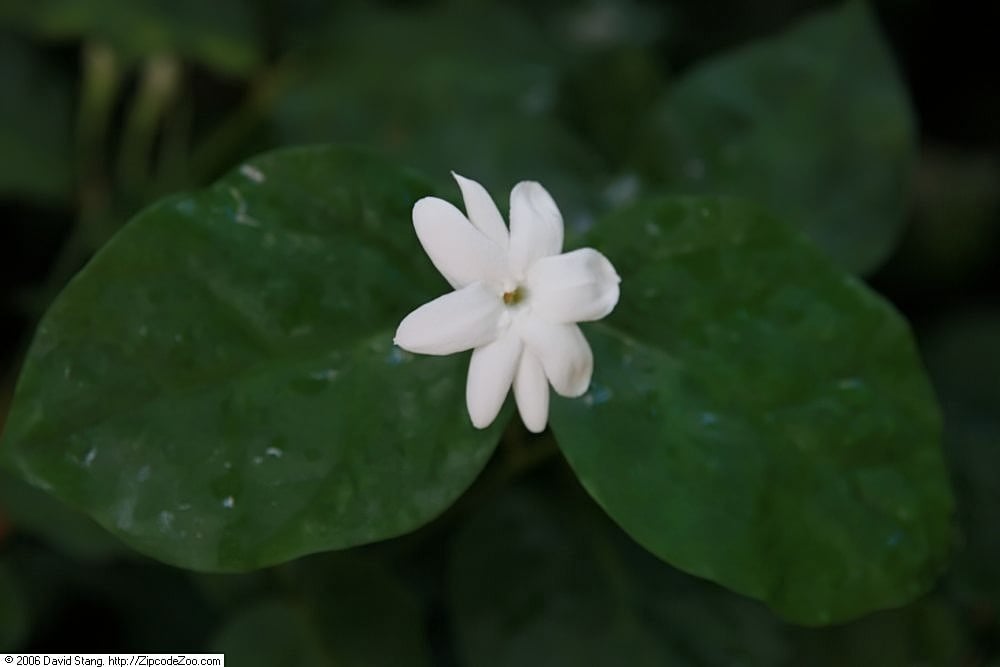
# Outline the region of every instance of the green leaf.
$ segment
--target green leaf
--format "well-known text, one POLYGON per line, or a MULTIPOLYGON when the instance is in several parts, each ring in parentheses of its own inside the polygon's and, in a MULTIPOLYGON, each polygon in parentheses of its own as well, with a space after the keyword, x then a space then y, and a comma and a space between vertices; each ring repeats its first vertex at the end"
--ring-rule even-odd
POLYGON ((18 383, 0 454, 29 481, 81 509, 129 545, 162 561, 202 570, 245 570, 324 550, 344 548, 412 531, 441 513, 470 485, 494 449, 504 419, 485 432, 473 429, 464 410, 465 359, 416 357, 392 347, 395 326, 409 311, 446 290, 418 244, 409 219, 412 202, 431 191, 425 183, 362 152, 327 146, 275 152, 243 165, 205 191, 165 200, 136 216, 69 285, 42 320, 18 383))
POLYGON ((58 200, 68 196, 72 186, 70 132, 72 125, 70 83, 60 70, 47 61, 40 52, 18 39, 0 33, 0 86, 5 92, 0 98, 0 196, 25 195, 36 198, 58 200))
POLYGON ((850 270, 865 273, 877 267, 894 247, 904 218, 907 184, 915 150, 914 118, 886 44, 870 11, 862 2, 850 2, 839 8, 816 15, 778 36, 722 56, 691 71, 671 88, 653 112, 638 151, 652 179, 676 191, 733 194, 757 200, 800 227, 830 255, 850 270))
POLYGON ((193 0, 34 0, 30 2, 6 3, 0 10, 0 21, 33 31, 38 35, 55 39, 101 40, 110 43, 126 60, 135 60, 162 54, 179 54, 226 74, 239 75, 250 73, 261 59, 255 41, 253 18, 245 2, 238 0, 214 0, 210 3, 193 0))
POLYGON ((581 400, 553 399, 551 423, 560 445, 587 490, 629 534, 668 563, 765 602, 787 619, 806 624, 832 623, 915 598, 939 572, 949 549, 952 502, 940 449, 940 416, 906 324, 888 304, 830 263, 804 238, 743 202, 710 198, 661 198, 625 210, 598 225, 587 242, 605 252, 622 274, 622 298, 609 320, 586 330, 596 358, 592 387, 581 400))
POLYGON ((28 613, 21 588, 15 580, 5 561, 0 561, 0 652, 10 652, 18 648, 28 629, 28 613))
POLYGON ((514 489, 471 519, 455 541, 450 578, 457 645, 464 664, 491 667, 530 665, 559 665, 708 667, 741 664, 761 666, 779 665, 787 652, 780 623, 762 606, 679 573, 634 545, 588 502, 580 505, 559 492, 558 484, 545 483, 543 493, 514 489))
POLYGON ((292 664, 313 667, 343 665, 402 667, 430 665, 429 651, 424 634, 422 617, 416 601, 388 572, 374 563, 351 557, 324 558, 294 565, 290 572, 292 593, 288 598, 263 601, 239 613, 230 620, 213 642, 212 651, 223 653, 236 664, 265 667, 277 664, 292 664))

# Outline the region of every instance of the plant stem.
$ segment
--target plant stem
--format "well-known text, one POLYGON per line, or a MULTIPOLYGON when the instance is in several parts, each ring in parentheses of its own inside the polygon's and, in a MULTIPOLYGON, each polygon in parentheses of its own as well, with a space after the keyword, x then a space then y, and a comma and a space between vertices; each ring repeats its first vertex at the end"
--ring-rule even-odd
POLYGON ((111 47, 99 42, 88 42, 83 47, 81 93, 76 126, 76 151, 78 179, 82 187, 91 179, 105 176, 105 155, 108 129, 112 109, 121 84, 121 73, 116 55, 111 47))
POLYGON ((138 88, 127 113, 117 168, 117 181, 125 193, 136 193, 145 185, 148 179, 153 145, 161 120, 178 91, 181 77, 181 62, 175 57, 169 54, 151 57, 144 66, 138 88))

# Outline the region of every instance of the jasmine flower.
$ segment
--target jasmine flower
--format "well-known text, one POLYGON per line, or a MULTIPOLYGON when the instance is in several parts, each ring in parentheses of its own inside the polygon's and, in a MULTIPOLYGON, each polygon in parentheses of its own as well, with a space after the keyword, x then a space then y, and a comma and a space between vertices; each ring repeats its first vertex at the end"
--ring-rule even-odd
POLYGON ((473 425, 483 429, 494 421, 511 386, 522 421, 532 432, 543 432, 548 420, 549 384, 561 396, 578 397, 587 391, 593 370, 593 352, 576 323, 601 319, 611 312, 618 302, 620 279, 608 258, 590 247, 562 253, 564 229, 561 213, 549 193, 538 182, 520 181, 510 193, 510 231, 492 199, 481 184, 453 173, 462 193, 468 217, 450 203, 432 196, 418 200, 413 209, 413 222, 418 238, 433 264, 455 290, 415 309, 400 323, 393 342, 414 354, 446 355, 473 349, 466 386, 466 405, 473 425))

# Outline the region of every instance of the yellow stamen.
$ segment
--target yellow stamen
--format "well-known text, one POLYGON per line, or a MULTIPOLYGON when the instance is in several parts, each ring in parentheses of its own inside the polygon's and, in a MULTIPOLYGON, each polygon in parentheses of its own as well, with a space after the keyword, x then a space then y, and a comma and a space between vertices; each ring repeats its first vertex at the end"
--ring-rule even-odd
POLYGON ((511 291, 504 292, 502 297, 505 304, 508 305, 517 305, 523 297, 523 290, 519 287, 511 291))

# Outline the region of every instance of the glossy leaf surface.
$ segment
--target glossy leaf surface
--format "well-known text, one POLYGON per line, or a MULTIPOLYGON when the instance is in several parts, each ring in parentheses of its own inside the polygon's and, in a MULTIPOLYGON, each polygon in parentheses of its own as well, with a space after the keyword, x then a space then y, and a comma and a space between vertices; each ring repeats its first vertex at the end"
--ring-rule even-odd
POLYGON ((241 166, 208 190, 163 201, 135 217, 69 285, 43 320, 24 366, 0 452, 26 479, 86 512, 132 547, 168 562, 203 570, 244 570, 312 552, 347 547, 412 531, 441 512, 471 483, 493 450, 503 419, 487 432, 473 429, 464 410, 465 358, 417 358, 392 347, 394 328, 410 309, 447 290, 418 244, 410 222, 411 203, 431 190, 424 182, 361 152, 334 148, 306 148, 273 153, 241 166))
POLYGON ((808 624, 828 623, 911 600, 933 580, 949 551, 951 499, 940 448, 941 418, 906 324, 886 302, 837 268, 801 236, 746 203, 710 198, 666 198, 635 206, 599 223, 586 242, 606 253, 622 275, 622 298, 609 319, 586 330, 596 358, 593 384, 582 400, 553 400, 551 424, 560 445, 584 485, 613 518, 639 542, 671 564, 763 601, 789 619, 808 624))

